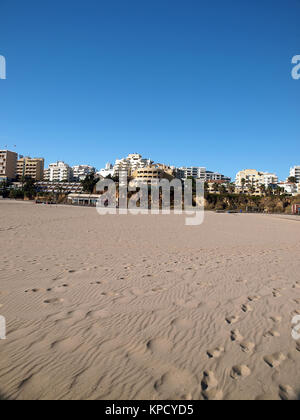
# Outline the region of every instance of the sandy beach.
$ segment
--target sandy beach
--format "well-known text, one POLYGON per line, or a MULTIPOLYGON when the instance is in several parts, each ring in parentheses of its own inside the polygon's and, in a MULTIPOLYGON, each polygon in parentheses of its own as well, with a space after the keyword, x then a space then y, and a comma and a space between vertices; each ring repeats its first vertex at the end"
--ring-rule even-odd
POLYGON ((94 208, 50 206, 0 201, 0 314, 7 319, 7 340, 0 340, 0 398, 7 399, 235 399, 300 399, 300 342, 292 338, 292 318, 300 312, 300 218, 280 216, 206 213, 204 225, 187 227, 182 216, 99 216, 94 208))

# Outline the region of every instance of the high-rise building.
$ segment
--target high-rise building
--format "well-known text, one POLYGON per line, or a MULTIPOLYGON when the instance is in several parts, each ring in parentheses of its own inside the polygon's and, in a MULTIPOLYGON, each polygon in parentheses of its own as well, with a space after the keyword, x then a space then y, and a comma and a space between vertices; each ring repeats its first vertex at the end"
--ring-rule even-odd
POLYGON ((18 160, 17 165, 17 179, 19 180, 23 178, 30 178, 34 180, 35 181, 39 181, 43 180, 44 172, 44 158, 37 158, 23 157, 18 160))
POLYGON ((58 161, 58 162, 50 164, 48 170, 47 168, 44 172, 44 181, 57 182, 68 181, 72 180, 72 170, 70 166, 64 162, 62 161, 58 161))
POLYGON ((87 165, 78 165, 72 167, 73 177, 73 181, 81 181, 85 179, 87 175, 93 174, 97 171, 96 170, 94 167, 87 165))
POLYGON ((238 173, 236 177, 236 186, 239 187, 245 186, 248 187, 258 187, 263 185, 266 187, 273 184, 278 184, 278 177, 275 173, 262 172, 252 169, 248 169, 238 172, 238 173))
POLYGON ((131 173, 131 175, 134 181, 146 183, 150 183, 154 181, 158 181, 162 179, 166 179, 170 180, 174 179, 174 169, 171 167, 167 165, 161 164, 151 164, 153 165, 147 167, 139 168, 131 173))
POLYGON ((204 167, 181 167, 176 170, 177 174, 178 177, 182 179, 186 179, 190 177, 197 179, 205 180, 206 170, 206 168, 204 167))
POLYGON ((5 150, 0 150, 0 180, 14 180, 16 177, 17 163, 18 155, 17 153, 5 150))
POLYGON ((130 176, 132 172, 136 171, 137 169, 151 166, 154 162, 149 159, 145 159, 139 154, 130 154, 125 158, 116 160, 113 170, 113 175, 115 176, 119 176, 120 171, 127 171, 128 176, 130 176))
POLYGON ((296 183, 300 184, 300 166, 294 166, 294 167, 290 169, 290 177, 295 177, 296 179, 296 183))
POLYGON ((205 182, 212 181, 219 181, 230 182, 231 178, 225 176, 219 173, 215 172, 209 171, 204 167, 181 167, 175 170, 178 178, 185 179, 192 177, 192 178, 201 180, 205 182))

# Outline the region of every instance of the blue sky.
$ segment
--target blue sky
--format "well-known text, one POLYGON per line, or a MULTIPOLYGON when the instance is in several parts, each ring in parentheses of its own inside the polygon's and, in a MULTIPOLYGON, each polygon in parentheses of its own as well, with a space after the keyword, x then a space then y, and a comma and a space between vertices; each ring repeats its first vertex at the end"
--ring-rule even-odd
POLYGON ((66 1, 1 0, 0 53, 7 59, 7 80, 0 80, 0 147, 17 145, 17 151, 21 154, 45 157, 47 163, 61 159, 71 164, 88 163, 100 168, 108 161, 113 161, 132 152, 138 152, 156 161, 179 165, 198 165, 233 177, 239 169, 252 168, 277 172, 281 178, 287 177, 290 165, 300 164, 300 82, 291 78, 292 57, 300 53, 300 0, 105 0, 66 1))

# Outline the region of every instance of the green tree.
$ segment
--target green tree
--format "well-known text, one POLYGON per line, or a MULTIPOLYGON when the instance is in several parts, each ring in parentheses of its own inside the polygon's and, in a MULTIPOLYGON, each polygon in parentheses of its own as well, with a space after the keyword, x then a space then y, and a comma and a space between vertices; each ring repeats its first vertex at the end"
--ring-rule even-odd
POLYGON ((219 191, 219 187, 218 183, 214 183, 213 186, 213 190, 214 192, 218 192, 219 191))
POLYGON ((232 194, 236 191, 235 190, 236 187, 234 183, 230 183, 228 187, 228 190, 230 194, 232 194))
POLYGON ((0 184, 0 194, 3 198, 7 198, 9 195, 9 191, 10 183, 7 181, 2 181, 0 184))
POLYGON ((30 199, 32 199, 34 196, 35 198, 36 192, 35 183, 33 179, 29 178, 26 178, 22 189, 23 189, 24 196, 30 199))
POLYGON ((297 181, 296 177, 292 176, 288 178, 288 181, 291 183, 296 184, 297 182, 297 181))
POLYGON ((243 178, 241 180, 242 189, 242 193, 244 193, 244 189, 246 184, 246 180, 247 179, 243 178))
POLYGON ((261 184, 260 187, 259 186, 261 192, 263 196, 266 194, 266 188, 264 184, 261 184))
POLYGON ((9 194, 9 198, 14 199, 24 199, 24 193, 23 189, 12 189, 9 194))
POLYGON ((252 185, 249 187, 249 191, 253 196, 256 191, 256 187, 255 189, 254 185, 252 185))
POLYGON ((227 187, 226 189, 225 185, 220 185, 219 188, 220 193, 222 194, 226 194, 227 192, 227 187))
POLYGON ((273 190, 272 186, 269 185, 267 189, 267 194, 268 196, 272 196, 274 194, 274 190, 273 190))
POLYGON ((98 181, 98 180, 93 172, 92 174, 87 175, 85 179, 82 181, 81 182, 83 189, 83 191, 87 193, 92 194, 96 185, 98 181))

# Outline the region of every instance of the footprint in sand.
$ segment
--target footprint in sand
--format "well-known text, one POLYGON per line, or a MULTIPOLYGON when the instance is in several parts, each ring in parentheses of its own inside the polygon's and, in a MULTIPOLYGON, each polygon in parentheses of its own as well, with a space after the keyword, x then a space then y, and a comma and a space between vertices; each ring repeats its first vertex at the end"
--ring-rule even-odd
POLYGON ((300 310, 295 310, 292 312, 292 316, 296 315, 300 315, 300 310))
POLYGON ((197 382, 196 378, 189 374, 189 372, 178 370, 174 368, 168 372, 163 375, 159 380, 155 382, 154 387, 157 392, 166 396, 170 399, 174 399, 181 398, 191 392, 191 390, 197 387, 197 382))
POLYGON ((277 368, 286 360, 286 356, 282 353, 275 353, 272 355, 266 356, 264 357, 264 361, 272 368, 277 368))
POLYGON ((190 329, 193 325, 192 321, 191 321, 187 319, 183 319, 177 318, 171 322, 171 325, 177 328, 182 329, 190 329))
POLYGON ((238 316, 230 316, 225 319, 227 323, 231 325, 232 324, 234 324, 238 322, 239 318, 238 316))
POLYGON ((255 302, 261 299, 261 296, 256 295, 254 296, 249 296, 248 299, 250 302, 255 302))
POLYGON ((118 296, 118 294, 114 292, 102 292, 101 295, 107 297, 113 297, 118 296))
POLYGON ((218 382, 213 371, 205 371, 204 373, 202 383, 201 381, 202 393, 204 399, 209 400, 220 400, 223 398, 223 394, 222 390, 218 389, 218 382))
POLYGON ((64 302, 64 299, 52 298, 54 299, 48 299, 43 302, 46 304, 50 304, 54 305, 61 304, 64 302))
POLYGON ((39 289, 35 288, 30 290, 25 290, 25 293, 30 293, 28 292, 37 293, 41 290, 39 289))
POLYGON ((237 365, 232 368, 231 374, 230 376, 234 379, 236 380, 240 378, 247 377, 251 375, 251 371, 248 366, 244 365, 237 365))
POLYGON ((202 392, 203 398, 209 401, 219 401, 223 399, 223 391, 219 389, 215 388, 214 389, 210 389, 202 392))
POLYGON ((102 309, 104 310, 98 310, 94 311, 94 310, 88 312, 86 315, 87 318, 98 319, 107 318, 111 316, 111 314, 108 310, 102 309))
POLYGON ((294 400, 298 400, 297 396, 295 392, 291 386, 287 385, 279 385, 279 396, 282 400, 287 401, 294 400))
POLYGON ((151 289, 151 291, 155 293, 161 292, 166 290, 166 288, 158 287, 151 289))
POLYGON ((276 298, 281 297, 281 293, 279 292, 282 290, 278 289, 273 289, 273 292, 272 293, 274 298, 276 298))
POLYGON ((265 338, 269 337, 276 338, 280 337, 280 333, 279 332, 274 330, 269 330, 271 331, 266 332, 264 335, 265 338))
POLYGON ((51 288, 46 290, 49 292, 52 291, 61 293, 65 291, 69 286, 68 284, 63 284, 61 285, 56 287, 52 289, 51 288))
POLYGON ((253 308, 248 304, 243 304, 241 308, 243 312, 247 313, 248 312, 252 312, 253 310, 253 308))
POLYGON ((208 389, 217 387, 218 386, 218 382, 213 371, 205 371, 204 374, 202 382, 201 381, 202 390, 204 390, 204 391, 208 389))
POLYGON ((217 359, 221 357, 221 356, 224 352, 224 347, 218 347, 212 350, 207 351, 207 354, 209 358, 213 358, 217 359))
POLYGON ((244 338, 243 337, 238 330, 233 330, 231 333, 231 340, 234 341, 238 342, 242 342, 244 338))
POLYGON ((253 352, 253 351, 255 348, 255 344, 251 342, 242 342, 240 345, 241 348, 244 353, 249 353, 253 352))
POLYGON ((282 320, 282 317, 280 316, 273 316, 269 319, 272 319, 270 320, 277 324, 280 324, 282 320))
POLYGON ((154 338, 156 339, 152 339, 147 342, 146 346, 149 351, 153 353, 157 353, 161 354, 164 353, 168 353, 171 351, 172 347, 172 345, 167 339, 163 338, 154 338))
POLYGON ((294 299, 293 301, 298 305, 300 305, 300 299, 294 299))

